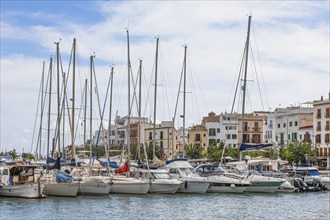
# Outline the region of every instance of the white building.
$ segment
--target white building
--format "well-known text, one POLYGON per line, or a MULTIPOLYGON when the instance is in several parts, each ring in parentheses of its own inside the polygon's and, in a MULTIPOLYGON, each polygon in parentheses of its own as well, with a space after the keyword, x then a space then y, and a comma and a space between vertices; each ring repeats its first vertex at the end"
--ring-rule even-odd
MULTIPOLYGON (((275 110, 276 124, 275 123, 276 129, 276 145, 287 146, 291 143, 304 140, 302 133, 301 134, 302 130, 299 131, 299 129, 312 124, 313 116, 313 108, 309 107, 293 106, 292 107, 282 108, 278 108, 275 110)), ((306 131, 304 132, 308 132, 311 130, 306 131)))
POLYGON ((234 147, 238 147, 238 115, 237 113, 229 114, 231 113, 220 114, 220 130, 221 130, 220 134, 220 138, 221 142, 225 143, 226 146, 234 147))
POLYGON ((216 115, 216 113, 212 112, 210 112, 207 117, 203 117, 202 121, 202 125, 207 129, 208 133, 208 145, 219 143, 221 142, 221 136, 220 131, 221 133, 220 115, 216 115))

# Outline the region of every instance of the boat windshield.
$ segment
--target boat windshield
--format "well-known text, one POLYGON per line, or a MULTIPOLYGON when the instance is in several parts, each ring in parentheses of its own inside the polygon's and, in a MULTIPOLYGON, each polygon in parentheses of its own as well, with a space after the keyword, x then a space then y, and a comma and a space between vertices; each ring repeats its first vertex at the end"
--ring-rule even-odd
POLYGON ((171 179, 171 175, 170 177, 169 173, 153 173, 153 175, 155 178, 156 179, 171 179))
POLYGON ((179 169, 181 174, 186 176, 196 174, 196 171, 192 168, 181 168, 179 169))

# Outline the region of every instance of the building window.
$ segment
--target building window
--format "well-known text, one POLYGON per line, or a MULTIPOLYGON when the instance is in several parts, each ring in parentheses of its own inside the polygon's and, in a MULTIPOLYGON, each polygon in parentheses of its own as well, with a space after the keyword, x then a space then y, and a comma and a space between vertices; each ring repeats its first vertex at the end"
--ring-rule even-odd
POLYGON ((258 134, 253 134, 252 139, 253 137, 253 143, 260 143, 260 135, 258 134))
POLYGON ((278 128, 280 128, 280 124, 278 124, 278 128))
POLYGON ((289 126, 292 127, 292 122, 289 122, 289 126))
POLYGON ((236 134, 232 134, 232 139, 237 139, 237 135, 236 134))
POLYGON ((152 140, 152 132, 149 132, 149 140, 152 140))
POLYGON ((318 120, 316 130, 319 131, 321 131, 321 122, 319 121, 318 120))
POLYGON ((212 145, 216 143, 216 140, 214 139, 209 139, 209 145, 212 145))
POLYGON ((325 134, 325 142, 328 143, 330 142, 330 134, 325 134))
POLYGON ((259 129, 258 130, 259 124, 258 122, 254 122, 254 131, 258 131, 259 129))
POLYGON ((220 133, 220 128, 217 128, 217 133, 220 133))
POLYGON ((210 128, 209 131, 209 136, 216 136, 215 129, 214 128, 210 128))
POLYGON ((231 136, 232 135, 228 134, 227 135, 227 139, 231 139, 230 135, 231 136))
POLYGON ((328 118, 330 118, 330 108, 326 108, 326 113, 325 117, 328 118))
POLYGON ((283 128, 287 127, 286 126, 286 123, 283 123, 283 128))
POLYGON ((248 123, 246 122, 244 122, 244 131, 248 131, 248 123))
POLYGON ((201 141, 200 134, 195 134, 195 140, 196 142, 200 142, 201 141))
POLYGON ((288 140, 290 140, 290 134, 288 134, 288 140))
POLYGON ((298 126, 298 121, 295 121, 295 126, 298 126))
POLYGON ((163 139, 163 131, 161 131, 160 134, 160 139, 163 139))
POLYGON ((326 121, 325 130, 328 131, 330 130, 330 121, 326 121))
POLYGON ((321 109, 317 109, 317 116, 315 117, 320 118, 321 118, 321 109))
POLYGON ((315 141, 316 143, 320 143, 321 141, 321 136, 322 135, 318 134, 315 136, 315 141))
POLYGON ((295 142, 297 141, 297 133, 292 133, 292 141, 295 142))

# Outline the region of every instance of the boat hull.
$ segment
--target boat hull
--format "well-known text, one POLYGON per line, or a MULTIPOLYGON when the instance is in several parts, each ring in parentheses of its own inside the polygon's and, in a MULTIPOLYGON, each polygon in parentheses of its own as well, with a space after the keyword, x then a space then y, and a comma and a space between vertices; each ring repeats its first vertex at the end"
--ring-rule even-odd
POLYGON ((48 183, 45 183, 45 187, 44 192, 47 196, 54 196, 69 197, 73 197, 77 196, 79 185, 78 183, 63 183, 52 182, 48 183))
POLYGON ((240 186, 232 184, 234 185, 232 186, 222 186, 212 185, 212 183, 207 191, 207 192, 214 193, 243 193, 245 192, 247 187, 245 186, 240 186))
POLYGON ((157 181, 152 181, 150 187, 148 191, 148 193, 159 193, 172 194, 177 192, 179 188, 181 183, 180 182, 176 183, 173 183, 173 181, 167 182, 161 181, 163 182, 157 181))
POLYGON ((80 182, 79 185, 78 194, 83 195, 105 195, 109 194, 110 190, 110 184, 106 183, 92 183, 80 182))
POLYGON ((38 184, 25 184, 23 185, 4 186, 0 189, 0 196, 12 197, 31 198, 42 198, 46 196, 44 195, 42 195, 41 193, 43 188, 42 185, 40 191, 39 188, 38 184))
POLYGON ((210 182, 204 181, 199 181, 189 180, 185 180, 180 186, 180 187, 177 192, 180 193, 206 193, 210 185, 210 182))
POLYGON ((110 193, 119 194, 147 194, 150 187, 150 183, 149 182, 145 182, 137 179, 127 178, 129 179, 122 178, 124 179, 114 179, 112 182, 111 188, 110 189, 110 193))

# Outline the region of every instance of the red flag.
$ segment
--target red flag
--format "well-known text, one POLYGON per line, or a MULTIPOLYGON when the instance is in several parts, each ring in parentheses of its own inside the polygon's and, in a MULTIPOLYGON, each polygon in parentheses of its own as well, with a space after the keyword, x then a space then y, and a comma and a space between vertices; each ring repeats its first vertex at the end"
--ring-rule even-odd
POLYGON ((129 168, 128 163, 125 163, 124 165, 117 169, 115 171, 116 174, 121 174, 122 173, 130 171, 129 170, 129 168))

